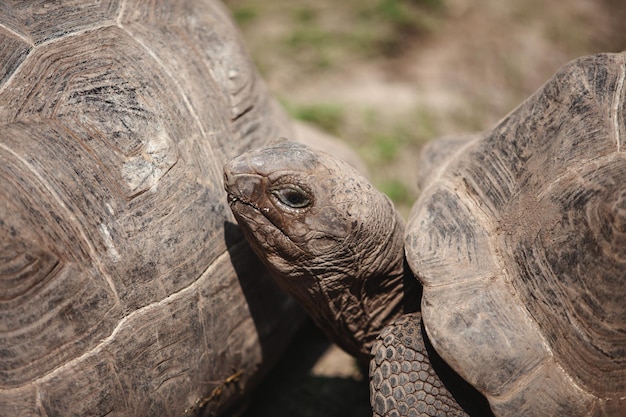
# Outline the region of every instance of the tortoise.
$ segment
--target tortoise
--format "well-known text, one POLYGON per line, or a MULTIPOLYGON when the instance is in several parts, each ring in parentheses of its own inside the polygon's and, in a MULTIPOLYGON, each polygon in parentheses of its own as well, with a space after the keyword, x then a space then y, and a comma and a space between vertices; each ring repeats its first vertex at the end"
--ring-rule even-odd
POLYGON ((334 157, 288 141, 278 141, 238 157, 225 166, 225 186, 231 207, 242 230, 282 288, 294 296, 329 336, 348 352, 370 363, 371 401, 375 416, 457 415, 536 416, 626 416, 626 166, 624 86, 626 53, 586 56, 564 66, 547 83, 488 132, 474 136, 433 141, 422 153, 419 197, 406 225, 389 200, 353 169, 334 157))
MULTIPOLYGON (((216 0, 163 2, 70 0, 62 2, 12 1, 0 3, 0 277, 0 416, 193 416, 203 404, 210 416, 242 403, 242 399, 271 367, 304 317, 299 307, 278 289, 242 237, 223 198, 222 167, 231 158, 280 134, 294 134, 292 123, 269 94, 253 66, 227 10, 216 0)), ((309 130, 300 130, 304 139, 318 141, 309 130)))

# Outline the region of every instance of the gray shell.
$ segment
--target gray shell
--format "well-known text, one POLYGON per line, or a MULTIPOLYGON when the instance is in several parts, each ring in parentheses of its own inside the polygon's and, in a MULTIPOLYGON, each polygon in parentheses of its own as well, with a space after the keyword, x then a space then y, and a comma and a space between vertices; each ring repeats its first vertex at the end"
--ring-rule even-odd
POLYGON ((214 0, 157 2, 76 0, 63 2, 11 1, 0 3, 0 280, 0 416, 191 416, 201 404, 216 413, 238 401, 270 366, 298 323, 293 303, 275 288, 236 228, 223 191, 222 165, 234 156, 278 136, 291 134, 290 123, 267 93, 253 67, 223 6, 214 0))
POLYGON ((465 378, 487 396, 497 416, 626 416, 626 127, 625 84, 626 54, 606 54, 582 58, 565 66, 551 80, 489 132, 465 142, 444 141, 426 153, 440 157, 447 145, 451 154, 442 170, 427 181, 409 221, 406 245, 409 264, 424 285, 423 318, 429 336, 438 352, 465 378))

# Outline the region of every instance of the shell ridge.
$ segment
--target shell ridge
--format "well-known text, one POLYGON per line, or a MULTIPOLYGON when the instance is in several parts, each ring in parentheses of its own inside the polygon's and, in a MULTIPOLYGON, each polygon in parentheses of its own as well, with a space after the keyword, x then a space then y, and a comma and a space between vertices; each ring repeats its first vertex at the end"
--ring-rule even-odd
POLYGON ((61 36, 49 38, 41 42, 36 43, 34 46, 36 48, 44 47, 47 45, 55 43, 61 41, 66 41, 69 37, 81 36, 82 34, 113 26, 115 26, 114 21, 108 20, 104 20, 101 22, 99 22, 90 26, 86 26, 79 29, 76 29, 66 33, 61 36))
POLYGON ((45 382, 55 377, 56 374, 72 367, 89 357, 98 353, 104 349, 109 344, 114 341, 118 333, 126 327, 126 323, 130 321, 136 316, 140 315, 147 311, 158 309, 163 305, 166 305, 176 298, 185 296, 189 292, 196 290, 204 281, 211 278, 213 270, 223 261, 230 256, 227 250, 219 256, 201 273, 200 278, 188 285, 162 299, 135 310, 121 318, 109 336, 103 339, 90 350, 51 370, 46 374, 26 384, 37 384, 45 382))
POLYGON ((32 47, 36 46, 33 40, 33 39, 5 25, 4 23, 0 22, 0 28, 5 30, 23 41, 32 47))
POLYGON ((624 81, 626 77, 626 64, 623 63, 620 67, 620 72, 615 93, 613 99, 613 107, 611 116, 613 120, 613 132, 618 152, 622 151, 621 143, 623 139, 623 133, 620 127, 624 121, 620 116, 620 111, 623 107, 624 95, 624 81))
MULTIPOLYGON (((86 27, 67 33, 62 36, 48 39, 40 43, 34 43, 8 28, 0 23, 0 28, 4 28, 11 33, 13 33, 21 39, 27 40, 32 47, 26 56, 12 73, 0 87, 0 93, 7 89, 19 72, 25 61, 31 57, 34 50, 38 50, 47 45, 62 41, 63 43, 68 38, 77 36, 100 29, 113 26, 111 22, 105 21, 100 24, 86 27)), ((14 113, 18 114, 22 111, 18 111, 14 113)), ((25 104, 28 100, 24 100, 25 104)), ((6 120, 4 120, 5 124, 6 120)))
POLYGON ((117 17, 116 15, 115 21, 117 26, 123 29, 122 19, 125 13, 127 4, 127 0, 120 0, 120 2, 117 17))
POLYGON ((27 50, 22 53, 20 58, 21 60, 13 69, 6 79, 3 80, 4 75, 0 75, 0 94, 2 92, 15 76, 24 62, 29 56, 33 50, 36 46, 33 40, 12 29, 1 22, 0 23, 0 30, 4 29, 8 33, 21 41, 27 46, 27 50))
MULTIPOLYGON (((120 23, 119 25, 122 30, 126 32, 131 39, 139 44, 155 62, 174 85, 198 128, 201 133, 203 138, 207 138, 207 133, 195 109, 175 76, 154 51, 144 42, 125 26, 120 23)), ((208 163, 209 161, 212 168, 214 178, 221 178, 222 168, 217 163, 218 159, 210 147, 206 147, 206 151, 211 154, 207 161, 208 163)))
POLYGON ((513 399, 525 389, 541 371, 547 364, 554 361, 554 357, 550 354, 540 362, 529 372, 518 377, 514 383, 508 384, 508 389, 500 394, 492 395, 487 395, 491 398, 499 402, 507 402, 513 399))
POLYGON ((444 282, 440 283, 430 283, 429 281, 428 288, 439 289, 448 287, 452 288, 464 286, 490 282, 498 278, 491 275, 485 275, 482 277, 474 277, 466 279, 456 279, 453 281, 444 282))
POLYGON ((5 144, 0 141, 0 149, 8 153, 31 173, 46 191, 49 192, 59 208, 66 213, 65 219, 77 230, 82 240, 85 244, 91 259, 97 264, 99 272, 103 275, 114 296, 115 304, 120 304, 120 298, 116 287, 111 276, 107 273, 105 268, 103 268, 99 258, 95 249, 89 240, 85 231, 81 224, 77 221, 75 216, 71 212, 63 200, 49 183, 31 164, 5 144))
POLYGON ((577 166, 574 165, 567 168, 560 174, 552 179, 550 183, 537 194, 537 201, 541 200, 553 190, 560 185, 562 181, 571 178, 577 178, 583 181, 583 173, 586 172, 585 168, 590 165, 594 164, 599 165, 607 164, 616 158, 616 154, 612 153, 611 154, 603 155, 593 158, 591 158, 577 166))
POLYGON ((552 374, 555 378, 555 386, 560 386, 564 383, 568 385, 569 402, 563 403, 549 401, 550 393, 546 399, 550 402, 550 413, 545 415, 568 415, 593 416, 598 415, 594 411, 601 399, 583 389, 560 365, 553 356, 549 356, 532 371, 515 380, 520 383, 513 385, 510 390, 501 395, 495 396, 489 396, 490 402, 496 409, 500 409, 506 416, 513 415, 519 415, 518 412, 523 411, 531 415, 543 415, 546 410, 542 408, 542 404, 535 396, 543 394, 532 385, 546 379, 550 380, 552 374), (509 414, 510 410, 515 414, 509 414), (517 408, 522 405, 522 409, 517 408))
POLYGON ((5 90, 7 85, 9 85, 17 72, 19 72, 19 68, 23 65, 23 63, 28 57, 36 46, 35 45, 32 39, 30 39, 17 32, 0 22, 0 28, 5 30, 12 35, 21 40, 27 45, 29 46, 28 50, 25 55, 21 61, 14 69, 8 77, 4 80, 0 86, 0 93, 5 90))

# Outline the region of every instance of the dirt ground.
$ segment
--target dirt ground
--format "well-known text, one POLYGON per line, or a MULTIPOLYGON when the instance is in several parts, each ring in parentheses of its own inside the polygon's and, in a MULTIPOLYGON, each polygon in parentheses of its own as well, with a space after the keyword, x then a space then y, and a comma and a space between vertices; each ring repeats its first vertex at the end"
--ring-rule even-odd
MULTIPOLYGON (((416 155, 426 141, 443 136, 464 134, 488 129, 542 85, 560 66, 579 56, 600 52, 616 52, 626 49, 626 2, 620 0, 351 0, 336 2, 329 0, 229 0, 225 3, 230 7, 243 32, 250 51, 271 91, 294 117, 310 122, 339 137, 359 152, 368 165, 374 183, 389 195, 405 215, 419 192, 415 183, 416 155)), ((309 325, 298 336, 283 362, 261 387, 245 416, 359 417, 370 415, 367 381, 352 360, 333 346, 328 346, 321 334, 309 325)))

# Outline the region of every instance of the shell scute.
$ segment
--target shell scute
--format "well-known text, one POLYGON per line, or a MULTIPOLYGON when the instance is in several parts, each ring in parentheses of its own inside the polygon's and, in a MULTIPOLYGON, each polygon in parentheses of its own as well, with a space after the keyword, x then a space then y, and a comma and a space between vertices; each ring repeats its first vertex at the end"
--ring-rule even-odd
POLYGON ((490 280, 485 282, 471 283, 441 287, 425 287, 422 305, 423 320, 430 339, 435 348, 447 362, 480 391, 493 396, 499 396, 514 388, 519 378, 533 372, 549 359, 549 353, 542 338, 535 330, 528 314, 522 307, 518 306, 516 300, 502 280, 490 280))
POLYGON ((4 25, 34 44, 40 44, 47 41, 74 33, 81 30, 115 22, 120 8, 120 0, 89 1, 77 0, 66 0, 62 2, 9 0, 4 2, 0 5, 0 13, 4 25))
POLYGON ((531 416, 535 417, 550 416, 580 416, 589 415, 589 411, 595 404, 596 399, 591 395, 571 383, 567 374, 554 363, 549 363, 524 381, 523 386, 506 396, 492 399, 492 407, 495 414, 500 417, 531 416))
POLYGON ((419 272, 419 277, 426 286, 446 285, 453 282, 480 279, 493 274, 497 267, 495 263, 487 230, 479 222, 473 221, 472 208, 467 206, 464 201, 458 199, 455 192, 447 188, 440 188, 422 197, 426 203, 418 204, 419 210, 413 213, 407 229, 406 246, 407 259, 413 270, 419 272))

